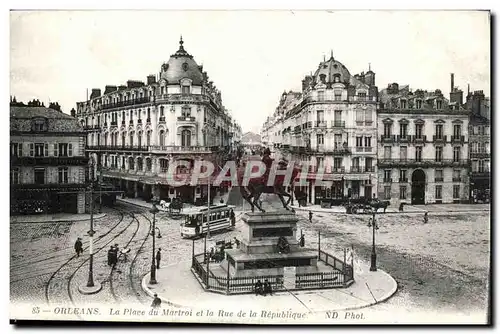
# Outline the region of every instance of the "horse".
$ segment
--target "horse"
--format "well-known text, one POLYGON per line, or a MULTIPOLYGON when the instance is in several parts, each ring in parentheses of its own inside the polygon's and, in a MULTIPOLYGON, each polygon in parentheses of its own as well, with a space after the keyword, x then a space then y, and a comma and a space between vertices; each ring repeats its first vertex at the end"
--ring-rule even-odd
POLYGON ((388 206, 390 206, 390 201, 384 201, 374 200, 369 203, 373 208, 375 211, 376 212, 377 212, 379 208, 383 208, 384 210, 383 212, 385 213, 388 206))
MULTIPOLYGON (((267 185, 269 173, 269 169, 262 177, 250 179, 247 186, 242 186, 243 175, 244 169, 240 168, 238 175, 240 184, 240 191, 243 198, 250 204, 252 212, 254 212, 256 206, 261 212, 266 212, 261 206, 259 201, 260 197, 263 193, 270 194, 276 194, 280 199, 285 209, 290 211, 289 204, 292 198, 290 194, 286 190, 286 186, 283 185, 284 179, 283 175, 276 176, 274 185, 270 186, 267 185), (287 201, 284 200, 286 196, 287 201)), ((301 169, 296 166, 294 166, 291 179, 293 190, 293 183, 301 169)), ((286 162, 280 162, 280 169, 286 169, 286 162)))

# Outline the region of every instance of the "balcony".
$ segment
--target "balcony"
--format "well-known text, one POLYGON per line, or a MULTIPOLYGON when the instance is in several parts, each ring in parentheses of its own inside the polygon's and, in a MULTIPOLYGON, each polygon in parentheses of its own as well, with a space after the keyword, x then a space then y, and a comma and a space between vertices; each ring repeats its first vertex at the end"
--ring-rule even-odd
POLYGON ((336 128, 345 128, 345 121, 332 121, 331 123, 331 127, 336 128))
POLYGON ((10 162, 12 166, 84 166, 88 165, 89 158, 80 156, 76 157, 68 157, 64 156, 56 157, 25 157, 27 156, 17 157, 11 156, 11 162, 10 162))
POLYGON ((321 128, 326 128, 327 126, 327 122, 325 121, 316 121, 315 126, 321 128))
POLYGON ((382 135, 380 140, 382 141, 380 142, 386 143, 390 143, 395 142, 396 138, 396 136, 394 135, 382 135))
POLYGON ((337 167, 339 166, 335 167, 335 165, 331 170, 332 173, 345 173, 345 167, 341 166, 343 167, 337 167))
POLYGON ((140 98, 124 101, 113 103, 107 104, 103 104, 101 108, 101 109, 105 110, 108 109, 119 108, 123 107, 136 105, 140 104, 149 103, 151 98, 147 97, 143 97, 141 98, 140 98))
POLYGON ((130 120, 129 123, 129 125, 134 125, 134 121, 132 120, 130 120))
POLYGON ((375 172, 375 166, 365 166, 364 171, 365 172, 375 172))
POLYGON ((451 136, 451 142, 454 143, 464 143, 465 141, 465 136, 451 136))
POLYGON ((142 124, 142 119, 138 119, 137 122, 137 124, 142 124))
POLYGON ((373 147, 364 147, 364 152, 372 152, 373 151, 373 147))
POLYGON ((436 142, 445 142, 447 141, 447 137, 446 135, 442 136, 440 136, 434 135, 433 137, 433 141, 436 142))
POLYGON ((408 178, 400 178, 399 181, 399 183, 408 183, 408 178))
POLYGON ((178 118, 177 116, 177 121, 180 122, 184 122, 191 123, 196 121, 196 118, 193 116, 179 116, 178 118))
POLYGON ((182 153, 187 152, 192 153, 196 152, 200 153, 205 152, 209 153, 213 151, 214 147, 218 149, 217 145, 216 147, 196 146, 188 146, 184 147, 180 146, 159 146, 155 145, 157 146, 151 146, 149 147, 149 151, 155 153, 182 153))
POLYGON ((361 173, 362 171, 362 167, 358 166, 351 166, 350 171, 352 173, 361 173))
POLYGON ((429 167, 468 167, 468 160, 464 159, 458 160, 448 159, 444 159, 440 161, 436 161, 435 159, 393 159, 390 158, 386 159, 379 159, 378 162, 379 167, 401 166, 414 167, 423 167, 421 168, 429 167))
POLYGON ((163 116, 159 117, 159 123, 165 123, 165 118, 166 117, 163 116))
POLYGON ((420 142, 425 143, 427 140, 426 135, 422 135, 418 136, 419 135, 413 135, 412 137, 412 141, 418 143, 420 142))
POLYGON ((397 142, 409 142, 410 138, 410 136, 406 134, 402 135, 398 135, 397 138, 397 142))
POLYGON ((45 191, 56 190, 64 190, 68 191, 73 190, 82 190, 86 188, 88 184, 80 183, 45 183, 41 184, 29 183, 23 183, 21 184, 11 184, 11 188, 15 190, 45 189, 45 191))
POLYGON ((444 178, 442 177, 435 177, 435 180, 433 181, 438 182, 443 182, 444 180, 444 178))
POLYGON ((149 118, 146 119, 146 124, 151 124, 151 119, 149 118))
POLYGON ((487 168, 485 168, 481 170, 483 171, 476 170, 478 171, 472 171, 471 174, 471 178, 477 179, 481 179, 490 178, 490 170, 487 168))
POLYGON ((321 145, 322 146, 318 146, 315 148, 306 149, 305 153, 309 152, 316 153, 326 153, 336 155, 346 155, 351 153, 350 149, 346 147, 347 148, 342 148, 338 147, 332 148, 321 145))
POLYGON ((148 146, 141 146, 119 145, 115 145, 117 146, 109 145, 94 145, 92 146, 87 146, 86 149, 88 151, 124 151, 141 152, 145 152, 149 151, 149 150, 148 146))
POLYGON ((117 122, 115 121, 111 121, 111 127, 113 127, 117 126, 117 122))
POLYGON ((383 181, 385 183, 392 183, 392 178, 384 178, 383 181))
POLYGON ((452 182, 461 182, 462 181, 461 177, 453 177, 452 180, 452 182))

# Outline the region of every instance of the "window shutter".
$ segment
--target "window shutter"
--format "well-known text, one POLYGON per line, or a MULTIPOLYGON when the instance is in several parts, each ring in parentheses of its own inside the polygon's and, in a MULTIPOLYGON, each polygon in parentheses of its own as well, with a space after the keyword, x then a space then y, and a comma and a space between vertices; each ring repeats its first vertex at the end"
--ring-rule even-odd
POLYGON ((68 156, 73 156, 73 148, 71 143, 69 143, 68 146, 68 156))
POLYGON ((53 146, 53 154, 55 157, 59 156, 58 148, 58 144, 56 142, 53 146))
POLYGON ((23 156, 23 143, 19 143, 18 146, 18 155, 19 157, 23 156))
POLYGON ((31 157, 35 156, 34 155, 34 145, 33 143, 29 143, 30 152, 29 155, 31 157))
POLYGON ((45 143, 44 146, 44 156, 48 156, 49 155, 48 148, 48 143, 45 143))

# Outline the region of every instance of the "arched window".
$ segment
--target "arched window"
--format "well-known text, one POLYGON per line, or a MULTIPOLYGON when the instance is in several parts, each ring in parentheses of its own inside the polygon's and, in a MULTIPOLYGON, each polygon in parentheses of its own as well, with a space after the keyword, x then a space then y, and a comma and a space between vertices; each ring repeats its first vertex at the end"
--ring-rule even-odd
POLYGON ((147 172, 151 172, 152 168, 152 162, 150 158, 146 158, 146 170, 147 172))
POLYGON ((138 147, 141 147, 142 143, 142 131, 139 131, 137 135, 138 139, 138 147))
POLYGON ((129 145, 132 146, 134 145, 134 132, 132 131, 129 136, 130 141, 129 145))
POLYGON ((181 134, 181 146, 183 147, 187 147, 191 146, 191 131, 187 130, 183 130, 181 134))
POLYGON ((160 130, 159 137, 159 144, 160 146, 164 146, 165 144, 165 132, 164 130, 160 130))
POLYGON ((182 117, 190 117, 191 115, 191 108, 188 106, 183 106, 181 111, 182 115, 182 117))
POLYGON ((142 158, 137 158, 137 169, 138 171, 142 171, 143 169, 143 162, 142 158))
POLYGON ((104 136, 104 146, 107 146, 108 142, 108 133, 105 133, 104 136))
POLYGON ((128 161, 129 163, 129 170, 134 170, 135 168, 134 169, 135 165, 134 167, 135 163, 134 165, 134 159, 133 157, 129 157, 128 161))
POLYGON ((122 132, 122 137, 121 135, 122 139, 121 137, 122 146, 125 146, 126 136, 125 132, 122 132))
POLYGON ((151 145, 151 131, 147 131, 146 138, 146 145, 149 146, 151 145))
POLYGON ((164 117, 164 106, 161 106, 160 109, 160 117, 164 117))

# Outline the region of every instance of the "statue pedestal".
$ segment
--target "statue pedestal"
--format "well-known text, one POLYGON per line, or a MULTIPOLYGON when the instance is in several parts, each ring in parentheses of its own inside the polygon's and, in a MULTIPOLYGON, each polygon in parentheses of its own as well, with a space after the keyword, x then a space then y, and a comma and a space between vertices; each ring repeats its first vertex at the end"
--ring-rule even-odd
POLYGON ((288 211, 281 212, 251 213, 246 213, 242 219, 244 223, 243 230, 243 237, 241 241, 239 249, 232 249, 226 250, 226 259, 221 263, 220 268, 226 271, 229 267, 230 276, 237 277, 249 277, 273 275, 283 275, 284 267, 295 267, 298 274, 303 273, 312 273, 319 272, 318 267, 318 253, 317 251, 300 248, 299 243, 296 236, 298 219, 295 214, 288 211), (280 238, 286 240, 286 244, 288 244, 289 252, 280 252, 279 242, 280 238))

